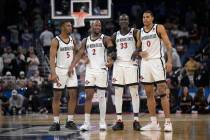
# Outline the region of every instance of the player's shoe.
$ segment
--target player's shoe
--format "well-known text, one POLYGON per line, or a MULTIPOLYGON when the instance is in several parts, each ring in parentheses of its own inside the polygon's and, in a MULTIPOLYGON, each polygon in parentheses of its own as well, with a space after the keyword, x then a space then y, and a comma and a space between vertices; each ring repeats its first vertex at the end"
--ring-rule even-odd
POLYGON ((120 120, 118 120, 112 128, 114 131, 123 130, 124 129, 124 125, 122 121, 120 120))
POLYGON ((106 131, 107 127, 106 123, 104 121, 103 123, 101 122, 100 121, 99 126, 100 131, 106 131))
POLYGON ((140 121, 136 121, 136 119, 133 123, 133 129, 136 131, 140 131, 141 126, 139 122, 140 121))
POLYGON ((84 122, 84 123, 80 128, 81 131, 86 131, 90 130, 90 123, 84 122))
POLYGON ((54 123, 50 126, 49 131, 60 131, 60 123, 52 122, 54 123))
POLYGON ((142 126, 140 130, 145 131, 160 131, 161 129, 158 122, 156 123, 154 123, 150 122, 150 123, 146 125, 143 127, 142 126))
POLYGON ((76 124, 72 121, 66 121, 65 127, 71 130, 78 130, 78 128, 76 124))
POLYGON ((164 131, 167 132, 172 132, 173 131, 172 124, 171 122, 165 122, 164 127, 164 131))

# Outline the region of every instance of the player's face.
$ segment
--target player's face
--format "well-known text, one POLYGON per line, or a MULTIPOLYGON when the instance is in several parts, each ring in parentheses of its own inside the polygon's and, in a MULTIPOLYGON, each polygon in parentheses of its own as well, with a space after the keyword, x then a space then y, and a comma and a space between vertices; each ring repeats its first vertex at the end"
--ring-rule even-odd
POLYGON ((92 26, 92 29, 94 33, 99 34, 101 31, 101 22, 97 20, 97 21, 94 22, 92 26))
POLYGON ((129 19, 128 16, 120 16, 119 20, 119 24, 121 28, 128 27, 129 23, 129 19))
POLYGON ((69 22, 65 22, 67 23, 63 24, 63 31, 67 33, 68 34, 72 32, 72 24, 69 22))
POLYGON ((147 26, 153 23, 153 19, 154 19, 152 15, 149 13, 144 13, 143 16, 143 23, 146 27, 147 26))

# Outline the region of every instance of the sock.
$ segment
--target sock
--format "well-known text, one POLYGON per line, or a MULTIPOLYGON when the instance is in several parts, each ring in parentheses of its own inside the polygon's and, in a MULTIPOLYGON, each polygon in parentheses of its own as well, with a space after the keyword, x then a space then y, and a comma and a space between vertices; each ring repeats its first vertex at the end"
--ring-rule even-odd
POLYGON ((85 113, 85 121, 86 123, 90 123, 90 114, 85 113))
POLYGON ((138 121, 139 120, 138 116, 139 112, 139 107, 140 103, 138 91, 138 87, 136 84, 135 86, 131 86, 129 87, 131 96, 132 98, 132 104, 134 116, 134 120, 138 121))
POLYGON ((122 120, 122 102, 123 88, 121 87, 115 87, 115 105, 117 116, 117 120, 120 120, 118 119, 122 120))
POLYGON ((150 118, 152 122, 153 123, 157 123, 157 117, 155 116, 154 116, 150 117, 150 118))
POLYGON ((68 115, 67 118, 68 116, 67 121, 73 121, 73 115, 68 115))
POLYGON ((100 117, 100 121, 101 123, 105 123, 106 108, 106 101, 105 94, 106 90, 103 90, 97 89, 97 95, 99 102, 100 117))
POLYGON ((54 122, 56 123, 60 123, 59 118, 59 116, 54 116, 54 122))
POLYGON ((165 123, 170 123, 171 121, 171 119, 169 118, 165 118, 165 123))

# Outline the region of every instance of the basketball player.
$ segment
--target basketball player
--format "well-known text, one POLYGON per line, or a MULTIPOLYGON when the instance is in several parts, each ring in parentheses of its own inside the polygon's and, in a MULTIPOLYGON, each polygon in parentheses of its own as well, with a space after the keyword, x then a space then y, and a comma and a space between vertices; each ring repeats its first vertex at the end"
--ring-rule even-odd
POLYGON ((108 75, 107 66, 111 64, 109 60, 107 64, 106 56, 107 58, 107 53, 105 52, 111 52, 113 48, 113 44, 111 38, 101 33, 101 24, 100 20, 94 20, 91 25, 91 32, 89 37, 83 39, 81 46, 77 54, 76 55, 74 60, 70 67, 72 72, 76 64, 83 54, 86 52, 89 60, 89 62, 86 66, 85 85, 85 91, 86 95, 85 104, 85 119, 84 123, 80 128, 81 131, 88 131, 90 128, 90 116, 92 105, 92 99, 95 92, 95 89, 97 89, 97 95, 99 100, 100 118, 100 122, 99 124, 100 130, 106 130, 107 128, 105 121, 106 107, 106 101, 105 94, 107 87, 108 79, 108 75))
POLYGON ((161 99, 161 104, 165 114, 165 118, 164 131, 172 131, 172 126, 169 114, 170 113, 169 102, 169 98, 166 94, 166 71, 169 72, 172 70, 172 49, 171 42, 170 42, 165 29, 163 25, 159 24, 155 24, 153 23, 154 17, 152 12, 148 10, 143 13, 143 22, 144 26, 141 30, 140 36, 140 40, 142 47, 142 52, 139 52, 139 54, 142 58, 141 65, 141 70, 142 82, 144 86, 146 92, 147 98, 147 104, 151 118, 151 123, 141 128, 141 130, 160 130, 160 128, 159 124, 155 115, 156 113, 156 105, 154 95, 154 83, 157 87, 158 93, 158 95, 161 99), (167 62, 165 63, 163 51, 162 41, 167 49, 167 62))
POLYGON ((66 85, 69 98, 68 105, 68 116, 67 121, 65 127, 70 129, 72 130, 76 130, 78 129, 76 125, 73 120, 73 115, 75 110, 77 98, 77 89, 78 83, 76 73, 70 77, 69 78, 68 73, 69 67, 73 59, 73 58, 76 48, 74 41, 70 35, 69 35, 72 31, 72 23, 67 20, 63 20, 60 25, 61 29, 61 34, 55 37, 52 41, 50 51, 50 62, 51 74, 49 78, 49 79, 53 81, 53 89, 54 95, 52 105, 54 119, 53 123, 49 129, 51 131, 56 131, 60 130, 59 109, 60 111, 60 100, 62 92, 66 85))
POLYGON ((113 41, 114 42, 115 42, 117 52, 117 57, 114 63, 113 70, 113 72, 112 83, 115 88, 115 104, 117 117, 117 121, 115 125, 111 128, 114 130, 122 130, 124 129, 124 125, 122 119, 122 102, 123 90, 126 84, 129 88, 132 99, 132 103, 134 115, 133 129, 137 131, 139 131, 141 126, 140 127, 139 119, 138 114, 139 116, 139 104, 138 85, 139 84, 138 79, 137 69, 138 69, 137 64, 136 62, 132 60, 132 56, 138 47, 136 47, 137 39, 137 34, 140 32, 136 29, 132 28, 129 27, 129 19, 128 15, 124 14, 120 15, 119 20, 120 30, 114 33, 112 37, 113 41))

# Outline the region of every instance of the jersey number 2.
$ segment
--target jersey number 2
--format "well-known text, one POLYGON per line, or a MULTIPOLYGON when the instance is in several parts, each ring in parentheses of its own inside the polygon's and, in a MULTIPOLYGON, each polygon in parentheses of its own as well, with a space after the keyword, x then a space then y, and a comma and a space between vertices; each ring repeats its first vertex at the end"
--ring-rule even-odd
POLYGON ((96 49, 92 49, 92 55, 96 55, 96 49))

